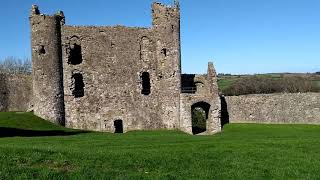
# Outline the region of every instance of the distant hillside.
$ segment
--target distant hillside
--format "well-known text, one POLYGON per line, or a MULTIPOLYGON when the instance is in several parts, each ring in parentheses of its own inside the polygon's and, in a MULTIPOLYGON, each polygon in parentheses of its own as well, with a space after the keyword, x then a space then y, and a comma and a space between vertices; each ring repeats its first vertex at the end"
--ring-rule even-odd
POLYGON ((220 93, 226 95, 233 95, 256 94, 262 94, 288 92, 286 93, 309 92, 320 92, 320 73, 270 73, 268 74, 242 75, 220 74, 218 76, 218 82, 220 93))

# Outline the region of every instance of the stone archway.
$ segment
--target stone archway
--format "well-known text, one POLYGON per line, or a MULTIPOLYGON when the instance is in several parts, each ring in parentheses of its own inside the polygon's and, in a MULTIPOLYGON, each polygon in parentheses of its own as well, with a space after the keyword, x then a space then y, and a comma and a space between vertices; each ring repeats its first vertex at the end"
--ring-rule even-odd
POLYGON ((191 106, 191 116, 192 132, 194 135, 206 132, 207 131, 207 127, 209 115, 209 111, 211 106, 209 103, 202 101, 195 103, 191 106))

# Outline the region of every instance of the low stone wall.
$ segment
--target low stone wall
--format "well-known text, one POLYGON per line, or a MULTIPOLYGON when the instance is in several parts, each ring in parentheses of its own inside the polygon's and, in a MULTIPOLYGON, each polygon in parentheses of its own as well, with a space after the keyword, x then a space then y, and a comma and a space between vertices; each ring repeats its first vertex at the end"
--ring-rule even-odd
POLYGON ((229 116, 229 123, 273 123, 308 124, 320 124, 320 93, 296 93, 292 94, 267 94, 251 95, 233 96, 229 96, 225 97, 226 104, 224 108, 228 110, 225 116, 229 116))
POLYGON ((32 87, 32 79, 31 75, 13 74, 0 74, 0 111, 26 111, 31 107, 32 87))

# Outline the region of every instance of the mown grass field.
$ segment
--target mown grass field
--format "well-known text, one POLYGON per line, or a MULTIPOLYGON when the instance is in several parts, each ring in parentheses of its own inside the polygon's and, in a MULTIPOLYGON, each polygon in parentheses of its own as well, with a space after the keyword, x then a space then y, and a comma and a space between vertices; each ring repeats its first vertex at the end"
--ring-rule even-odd
POLYGON ((0 113, 0 179, 320 179, 320 126, 312 125, 269 125, 247 124, 230 124, 225 126, 223 132, 212 136, 196 136, 188 135, 178 131, 141 131, 118 134, 87 132, 72 130, 53 125, 36 117, 29 113, 0 113))

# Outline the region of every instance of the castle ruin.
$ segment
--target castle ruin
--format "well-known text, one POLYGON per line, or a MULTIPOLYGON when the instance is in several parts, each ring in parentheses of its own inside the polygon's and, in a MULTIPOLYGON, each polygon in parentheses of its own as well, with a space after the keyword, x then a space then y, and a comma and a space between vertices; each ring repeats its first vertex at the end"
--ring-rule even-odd
POLYGON ((152 28, 144 28, 117 26, 71 26, 65 24, 65 16, 61 11, 52 16, 41 14, 37 6, 32 7, 30 18, 32 41, 33 87, 33 108, 35 115, 70 128, 110 132, 125 132, 133 130, 178 129, 191 134, 193 133, 192 117, 191 113, 194 108, 200 107, 206 112, 206 130, 201 134, 212 134, 221 131, 220 114, 220 99, 218 93, 216 73, 212 63, 208 63, 208 71, 206 75, 181 74, 180 27, 180 11, 179 4, 168 6, 158 3, 152 3, 152 28))

